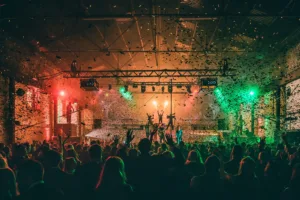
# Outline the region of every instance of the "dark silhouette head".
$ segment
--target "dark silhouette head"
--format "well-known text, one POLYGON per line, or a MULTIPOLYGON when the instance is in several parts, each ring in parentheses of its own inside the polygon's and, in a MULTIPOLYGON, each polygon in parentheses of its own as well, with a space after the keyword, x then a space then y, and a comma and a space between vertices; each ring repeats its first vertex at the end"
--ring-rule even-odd
POLYGON ((92 162, 93 161, 102 161, 102 149, 100 145, 96 144, 92 145, 89 149, 89 156, 92 162))
POLYGON ((193 162, 202 163, 202 159, 200 153, 198 151, 194 150, 193 150, 189 152, 186 163, 193 162))
POLYGON ((219 174, 220 165, 220 161, 218 157, 214 155, 212 155, 208 157, 205 162, 205 170, 207 174, 217 174, 215 175, 219 174))
POLYGON ((278 176, 280 172, 280 168, 278 164, 275 160, 272 160, 268 162, 264 170, 264 175, 270 178, 274 178, 278 177, 278 176))
POLYGON ((75 158, 73 157, 67 157, 65 160, 65 165, 64 169, 65 167, 65 172, 72 174, 74 173, 77 166, 77 162, 75 158))
POLYGON ((137 158, 138 156, 138 151, 135 149, 130 149, 129 152, 129 157, 132 158, 137 158))
POLYGON ((78 159, 78 155, 74 149, 68 149, 67 152, 67 157, 72 157, 76 159, 77 161, 78 159))
POLYGON ((244 158, 243 158, 240 163, 240 166, 238 174, 242 176, 249 176, 247 177, 255 176, 255 169, 256 165, 254 160, 250 157, 249 156, 244 158))
POLYGON ((124 163, 122 159, 118 157, 112 156, 113 157, 109 157, 105 162, 103 169, 102 169, 99 181, 97 185, 97 188, 101 188, 100 187, 104 188, 108 188, 120 185, 126 184, 126 179, 125 168, 124 163))
POLYGON ((268 156, 266 152, 264 151, 263 151, 259 153, 258 158, 259 163, 263 164, 267 163, 268 159, 268 156))
POLYGON ((232 148, 231 157, 233 159, 242 159, 243 155, 243 150, 242 146, 238 145, 236 145, 232 148))
POLYGON ((17 179, 20 193, 26 192, 32 184, 39 182, 43 180, 44 170, 42 164, 36 161, 32 160, 25 160, 20 166, 18 170, 17 179))
POLYGON ((138 148, 142 155, 143 154, 149 154, 149 153, 151 149, 151 143, 149 139, 145 138, 143 139, 141 139, 138 145, 138 148))
POLYGON ((46 167, 52 168, 53 167, 59 167, 60 164, 62 160, 62 155, 58 152, 53 150, 49 150, 45 155, 45 159, 46 167))
POLYGON ((14 156, 19 157, 26 157, 27 155, 27 150, 25 146, 23 145, 18 145, 15 147, 14 156))
POLYGON ((121 158, 124 159, 127 157, 127 153, 126 148, 122 147, 124 148, 121 148, 117 150, 117 154, 116 155, 121 158))

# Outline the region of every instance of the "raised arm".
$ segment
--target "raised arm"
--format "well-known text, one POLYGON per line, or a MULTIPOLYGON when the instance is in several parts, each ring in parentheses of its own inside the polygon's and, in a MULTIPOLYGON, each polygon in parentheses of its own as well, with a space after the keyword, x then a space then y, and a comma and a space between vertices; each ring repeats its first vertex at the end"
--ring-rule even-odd
POLYGON ((133 131, 134 130, 130 129, 127 131, 126 138, 126 146, 129 147, 131 146, 131 143, 135 136, 133 135, 133 131))

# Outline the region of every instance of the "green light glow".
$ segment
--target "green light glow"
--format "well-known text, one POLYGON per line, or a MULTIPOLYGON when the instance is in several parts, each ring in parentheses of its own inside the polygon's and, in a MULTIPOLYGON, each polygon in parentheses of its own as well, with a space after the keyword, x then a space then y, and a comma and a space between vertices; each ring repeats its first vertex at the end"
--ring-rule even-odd
POLYGON ((256 103, 259 99, 259 88, 256 86, 236 87, 238 86, 232 87, 224 87, 220 86, 214 90, 214 94, 218 103, 219 104, 221 109, 225 112, 235 112, 239 110, 240 108, 240 104, 249 104, 256 103))
POLYGON ((228 111, 229 107, 229 105, 228 101, 227 101, 222 93, 221 89, 219 88, 215 88, 214 92, 217 100, 219 104, 223 110, 223 111, 227 112, 225 111, 228 111))
POLYGON ((125 92, 125 88, 124 87, 120 87, 119 90, 119 91, 123 98, 125 98, 127 100, 131 101, 132 99, 132 94, 131 93, 127 91, 128 92, 125 92))
POLYGON ((242 96, 244 97, 243 100, 245 103, 252 103, 257 100, 258 100, 259 89, 257 87, 253 87, 249 89, 248 88, 248 92, 244 92, 246 93, 242 96))
POLYGON ((120 86, 119 91, 121 94, 124 93, 125 93, 125 88, 123 87, 121 87, 120 86))

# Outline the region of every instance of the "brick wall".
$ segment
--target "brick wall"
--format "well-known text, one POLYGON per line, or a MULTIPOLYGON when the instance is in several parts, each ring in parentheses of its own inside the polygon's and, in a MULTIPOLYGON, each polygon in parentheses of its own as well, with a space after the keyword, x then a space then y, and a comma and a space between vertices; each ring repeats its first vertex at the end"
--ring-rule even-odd
POLYGON ((15 115, 16 125, 15 130, 16 142, 31 142, 35 140, 41 141, 50 139, 51 128, 50 105, 50 100, 49 95, 41 92, 40 89, 33 87, 24 85, 20 83, 16 83, 16 90, 21 88, 25 91, 25 95, 21 97, 16 95, 15 104, 15 115))
POLYGON ((81 126, 82 128, 82 132, 81 130, 82 135, 85 135, 93 130, 93 121, 94 117, 93 116, 93 112, 91 110, 87 109, 83 109, 82 112, 82 121, 84 124, 85 125, 81 126))
MULTIPOLYGON (((21 97, 16 95, 15 102, 15 119, 16 123, 15 130, 15 136, 16 142, 24 142, 26 141, 31 142, 34 140, 40 140, 49 139, 52 131, 51 128, 50 105, 50 99, 48 94, 42 94, 38 88, 31 87, 20 83, 16 83, 16 90, 22 88, 26 93, 21 97), (34 91, 36 102, 33 101, 34 97, 32 95, 33 90, 34 91)), ((7 118, 8 96, 8 80, 1 76, 0 77, 0 142, 7 143, 7 136, 5 128, 5 122, 7 118)))

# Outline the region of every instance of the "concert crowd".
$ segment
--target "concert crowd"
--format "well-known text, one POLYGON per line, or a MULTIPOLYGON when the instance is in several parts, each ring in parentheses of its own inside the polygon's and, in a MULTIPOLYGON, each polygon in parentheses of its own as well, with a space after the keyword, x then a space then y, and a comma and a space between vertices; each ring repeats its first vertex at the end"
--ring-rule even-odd
POLYGON ((136 145, 132 143, 134 137, 133 130, 128 130, 125 143, 121 142, 119 137, 115 136, 109 144, 99 141, 93 141, 89 144, 73 143, 67 138, 58 137, 55 141, 14 144, 10 146, 0 145, 0 200, 23 199, 75 200, 80 199, 150 199, 231 199, 236 200, 240 199, 285 200, 300 198, 300 147, 298 143, 289 143, 286 133, 282 135, 281 141, 277 144, 266 144, 266 138, 262 138, 256 143, 239 142, 237 138, 229 142, 219 141, 215 143, 185 143, 181 140, 178 144, 171 135, 166 134, 164 142, 152 141, 154 130, 148 138, 141 139, 136 145))

